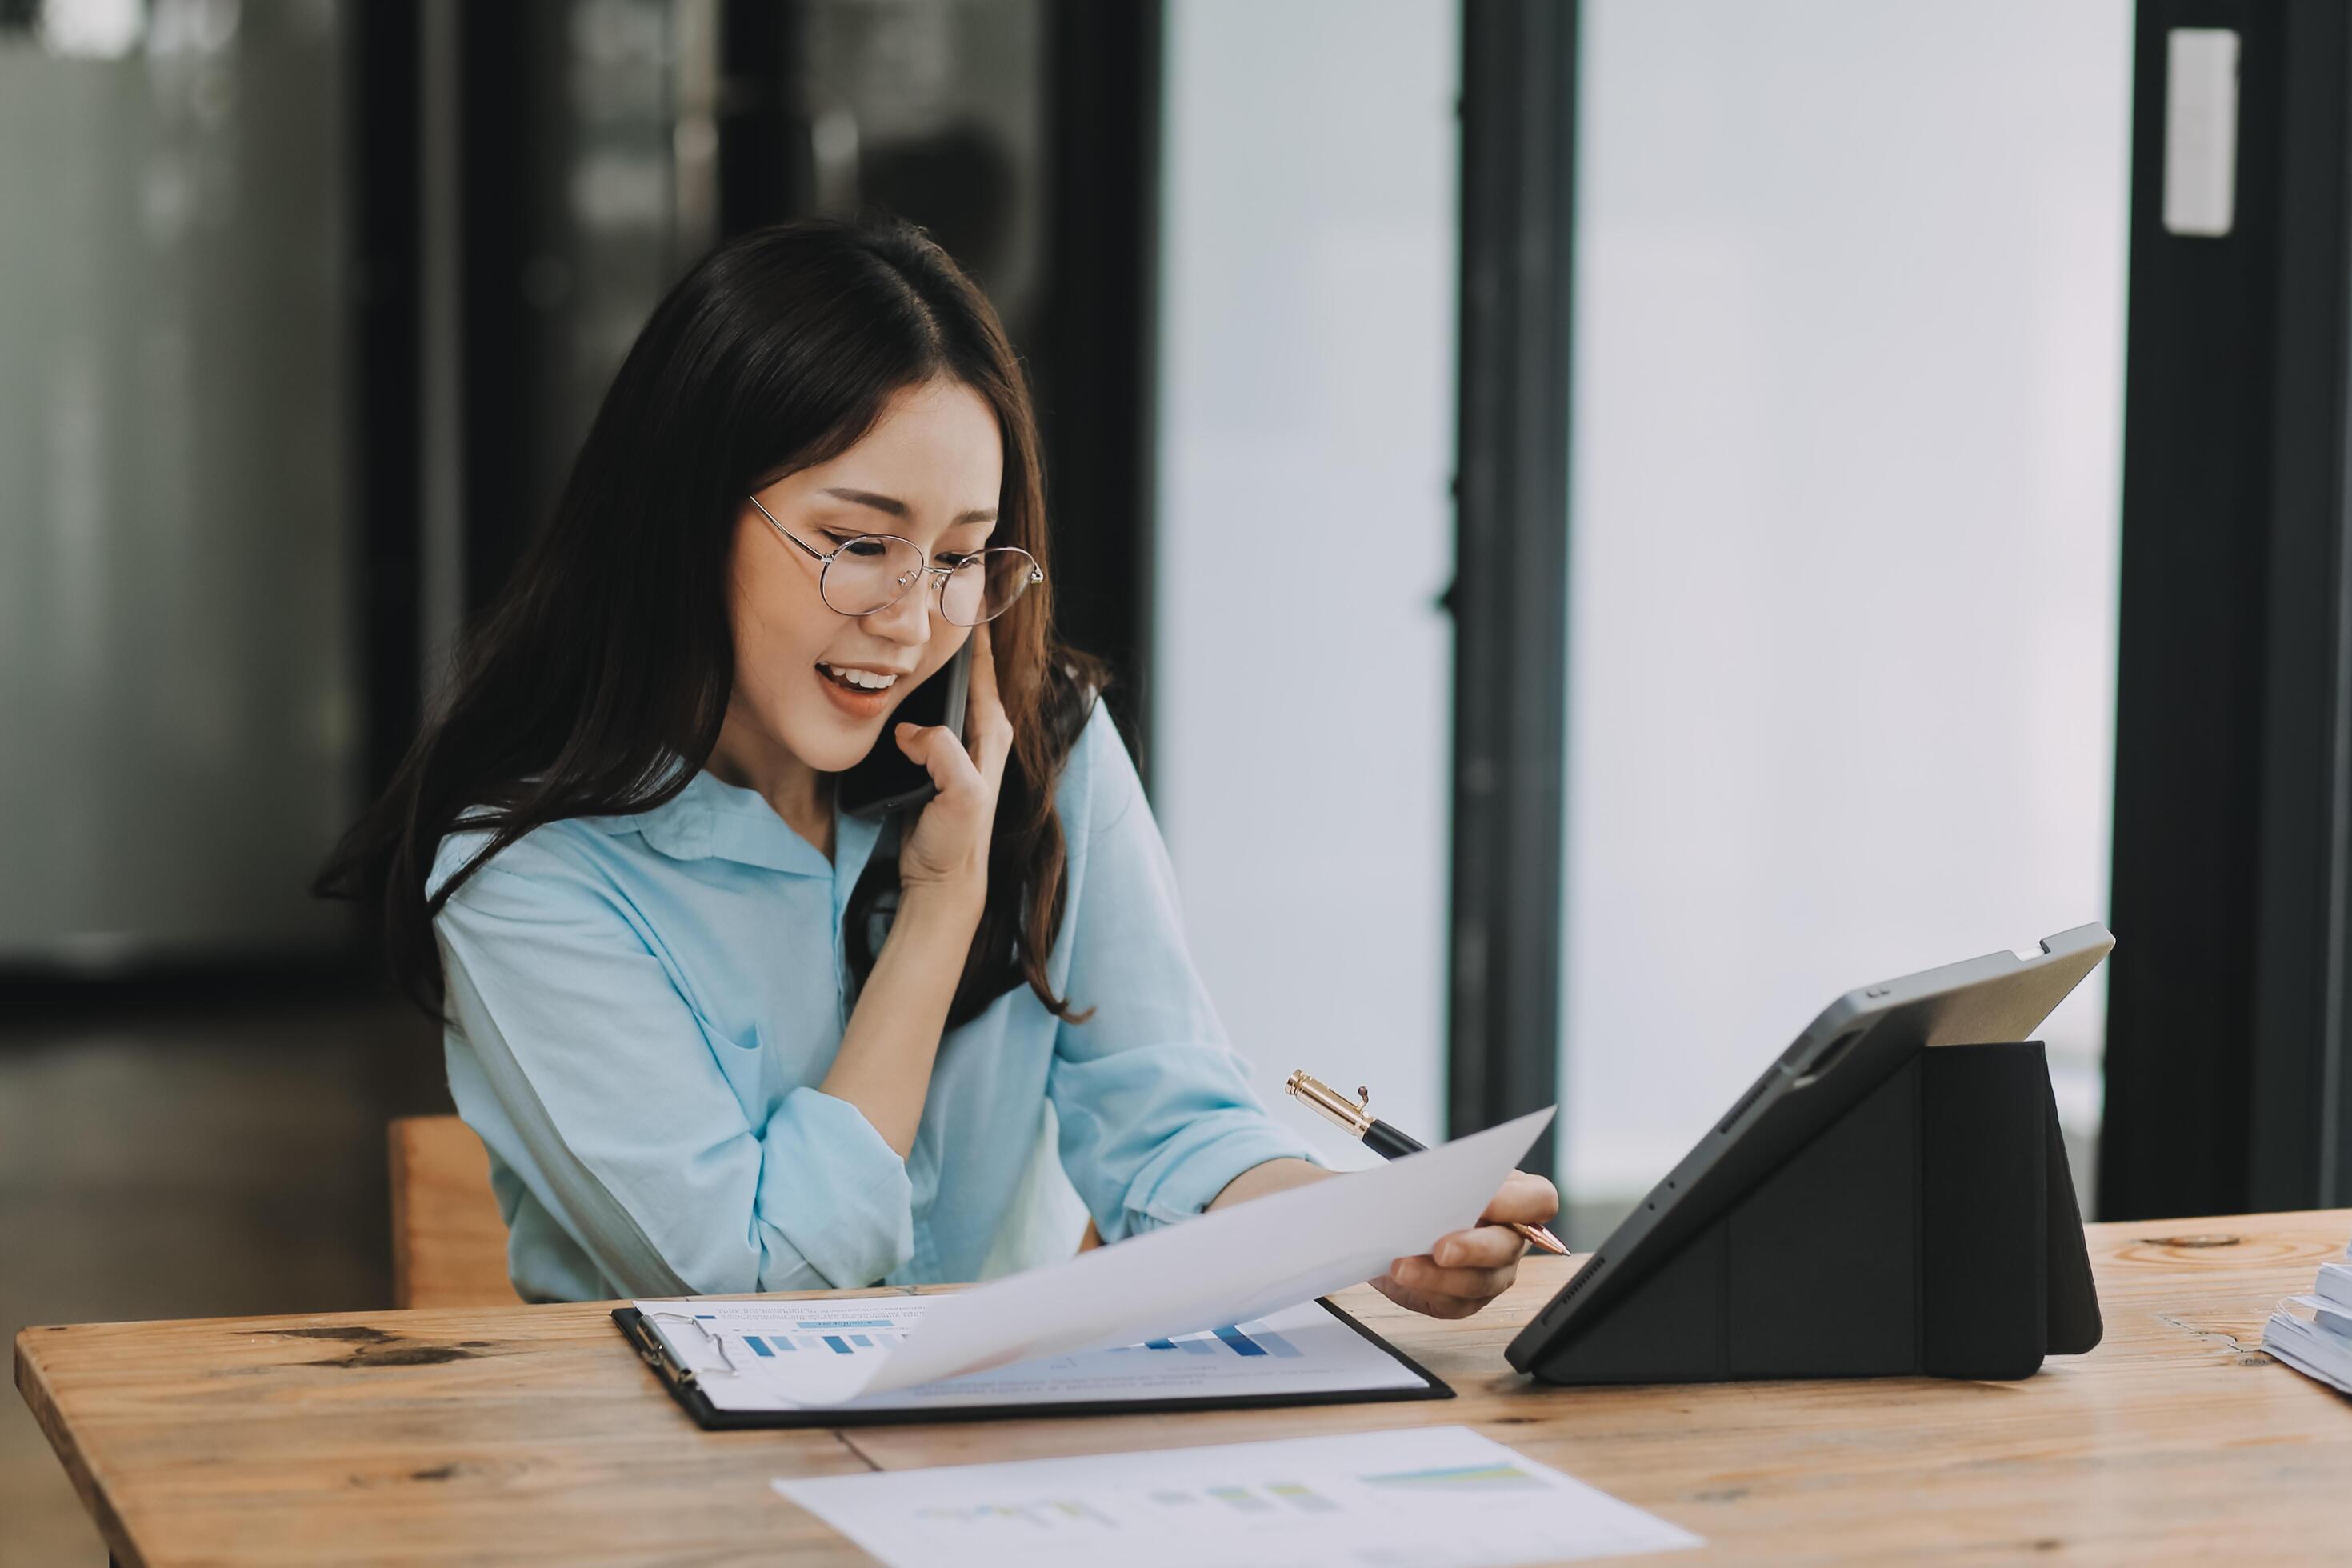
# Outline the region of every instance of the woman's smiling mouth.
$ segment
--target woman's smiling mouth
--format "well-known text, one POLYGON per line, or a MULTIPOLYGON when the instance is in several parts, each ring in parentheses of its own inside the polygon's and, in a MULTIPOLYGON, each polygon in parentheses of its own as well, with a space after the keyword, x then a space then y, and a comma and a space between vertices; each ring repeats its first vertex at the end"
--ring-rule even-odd
POLYGON ((898 672, 877 670, 856 667, 837 667, 820 661, 815 668, 829 679, 850 689, 864 691, 885 691, 894 686, 899 678, 898 672))
POLYGON ((841 711, 859 721, 872 720, 886 712, 896 700, 896 689, 900 679, 898 672, 837 666, 820 662, 814 667, 825 697, 841 711))

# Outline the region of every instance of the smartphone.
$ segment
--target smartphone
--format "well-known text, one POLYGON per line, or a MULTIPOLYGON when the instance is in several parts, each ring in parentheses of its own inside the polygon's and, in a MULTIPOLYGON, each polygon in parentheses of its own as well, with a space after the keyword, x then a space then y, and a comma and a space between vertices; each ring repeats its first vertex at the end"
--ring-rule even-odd
POLYGON ((838 776, 835 799, 843 814, 865 819, 878 819, 897 811, 920 806, 937 792, 927 770, 906 756, 894 737, 898 722, 947 727, 959 740, 962 739, 973 642, 968 637, 963 647, 930 678, 908 695, 889 716, 874 748, 866 757, 838 776))

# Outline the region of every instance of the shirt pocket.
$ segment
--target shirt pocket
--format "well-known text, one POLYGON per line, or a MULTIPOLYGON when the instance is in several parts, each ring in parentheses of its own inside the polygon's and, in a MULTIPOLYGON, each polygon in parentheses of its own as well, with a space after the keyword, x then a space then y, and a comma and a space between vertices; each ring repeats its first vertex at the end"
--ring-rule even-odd
POLYGON ((698 1008, 691 1009, 719 1068, 754 1132, 764 1127, 782 1097, 784 1089, 782 1064, 767 1034, 764 1022, 756 1021, 747 1031, 732 1032, 722 1029, 698 1008))

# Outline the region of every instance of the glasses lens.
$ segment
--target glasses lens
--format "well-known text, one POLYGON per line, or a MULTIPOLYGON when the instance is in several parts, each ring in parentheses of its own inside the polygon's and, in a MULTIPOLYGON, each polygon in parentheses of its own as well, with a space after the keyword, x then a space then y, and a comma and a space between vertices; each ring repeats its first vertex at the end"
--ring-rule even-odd
POLYGON ((961 562, 945 579, 941 598, 942 614, 951 624, 975 626, 1002 615, 1043 574, 1031 555, 1024 550, 1010 547, 983 550, 961 562))
POLYGON ((921 552, 908 541, 870 535, 852 539, 841 544, 826 567, 822 581, 822 594, 828 605, 844 615, 861 616, 874 613, 892 604, 919 580, 924 563, 921 552))

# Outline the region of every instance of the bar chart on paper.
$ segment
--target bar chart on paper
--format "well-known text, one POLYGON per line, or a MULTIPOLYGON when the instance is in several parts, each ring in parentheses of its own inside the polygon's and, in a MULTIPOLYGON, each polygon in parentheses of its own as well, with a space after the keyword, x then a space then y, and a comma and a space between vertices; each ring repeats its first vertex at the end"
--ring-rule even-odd
POLYGON ((1241 1325, 1229 1325, 1179 1338, 1151 1340, 1138 1345, 1117 1347, 1120 1351, 1179 1352, 1214 1358, 1223 1353, 1241 1357, 1269 1356, 1291 1360, 1302 1354, 1296 1346, 1261 1321, 1241 1325))
MULTIPOLYGON (((902 1336, 898 1326, 887 1321, 868 1319, 844 1321, 798 1321, 759 1333, 738 1331, 736 1338, 758 1360, 803 1352, 845 1355, 891 1346, 902 1336)), ((1114 1347, 1121 1351, 1173 1351, 1214 1357, 1223 1353, 1243 1357, 1267 1355, 1287 1359, 1302 1355, 1297 1347, 1261 1321, 1243 1325, 1229 1325, 1174 1339, 1151 1340, 1137 1345, 1114 1347)), ((719 1314, 695 1313, 695 1321, 713 1326, 716 1338, 719 1314)))
POLYGON ((891 1297, 798 1301, 646 1301, 637 1304, 682 1364, 692 1369, 715 1405, 742 1411, 823 1408, 850 1411, 1150 1401, 1421 1388, 1428 1380, 1328 1308, 1313 1301, 1244 1322, 1129 1345, 1051 1356, 886 1394, 833 1397, 845 1373, 890 1352, 920 1324, 932 1297, 891 1297))
POLYGON ((774 1488, 892 1565, 1087 1565, 1115 1559, 1125 1568, 1170 1568, 1216 1560, 1274 1568, 1462 1568, 1670 1550, 1701 1544, 1696 1537, 1460 1426, 777 1482, 774 1488))
MULTIPOLYGON (((878 1321, 860 1321, 854 1323, 827 1323, 820 1321, 797 1322, 789 1330, 773 1328, 765 1333, 740 1332, 741 1343, 759 1359, 803 1352, 847 1355, 889 1346, 900 1336, 887 1323, 878 1321)), ((714 1315, 696 1314, 698 1321, 714 1315)))
POLYGON ((712 1426, 804 1424, 747 1419, 826 1412, 934 1410, 959 1400, 1155 1407, 1186 1399, 1445 1398, 1451 1391, 1344 1316, 1339 1338, 1299 1305, 1358 1284, 1477 1212, 1553 1117, 1549 1107, 1397 1161, 1284 1190, 968 1288, 929 1296, 876 1295, 829 1299, 829 1307, 888 1327, 834 1330, 809 1301, 723 1302, 695 1299, 638 1300, 614 1315, 702 1423, 712 1426), (1228 1331, 1190 1351, 1175 1338, 1219 1325, 1228 1331))
MULTIPOLYGON (((908 1322, 900 1319, 864 1317, 836 1321, 789 1313, 760 1333, 744 1330, 738 1316, 699 1310, 691 1315, 716 1343, 737 1342, 757 1360, 798 1353, 848 1355, 892 1347, 901 1339, 908 1322)), ((1198 1333, 1118 1347, 1117 1351, 1175 1352, 1209 1356, 1300 1358, 1301 1351, 1261 1320, 1245 1324, 1222 1326, 1198 1333)), ((679 1321, 677 1314, 665 1314, 665 1321, 679 1321)))

